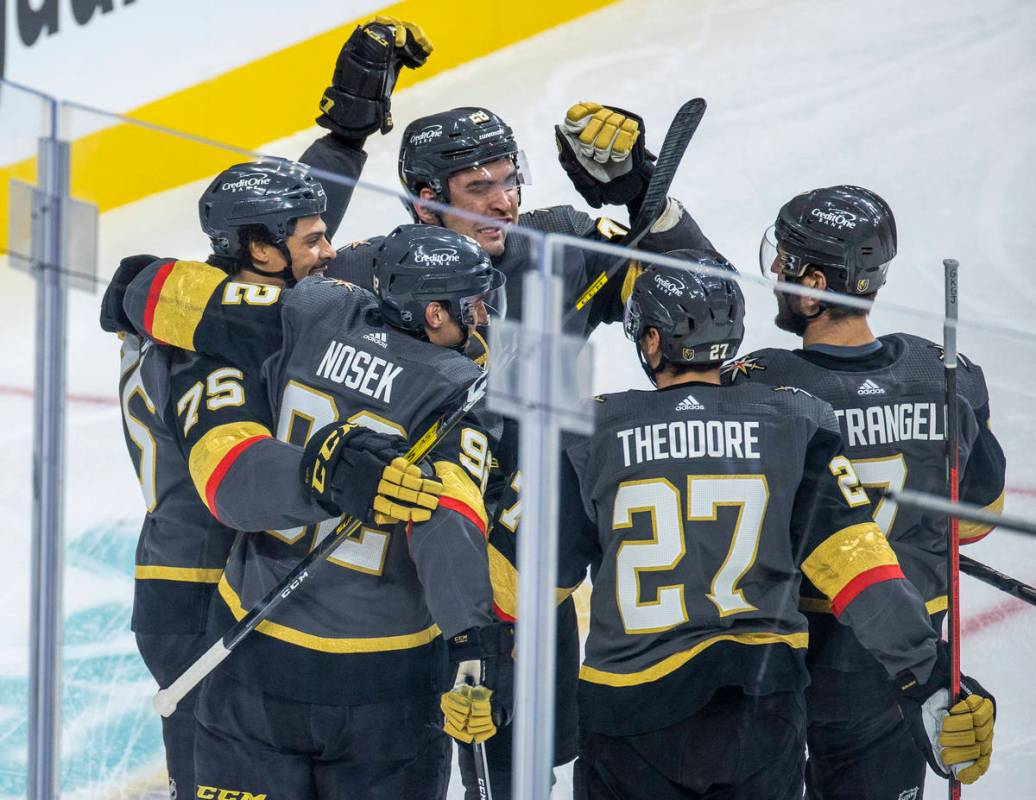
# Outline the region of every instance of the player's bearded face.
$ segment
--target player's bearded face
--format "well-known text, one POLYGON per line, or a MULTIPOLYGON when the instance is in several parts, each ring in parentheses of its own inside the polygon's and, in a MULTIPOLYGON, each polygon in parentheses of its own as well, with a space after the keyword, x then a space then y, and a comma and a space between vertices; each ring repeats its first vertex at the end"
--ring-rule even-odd
MULTIPOLYGON (((505 158, 494 162, 464 170, 449 177, 450 206, 495 221, 513 224, 517 222, 519 203, 519 182, 517 169, 511 159, 505 158)), ((495 257, 503 255, 507 229, 493 223, 447 214, 442 215, 446 227, 475 239, 488 255, 495 257)))
POLYGON ((326 237, 326 225, 318 214, 297 219, 294 233, 285 240, 291 257, 291 266, 294 277, 297 281, 314 274, 322 274, 327 263, 334 258, 336 254, 326 237))
MULTIPOLYGON (((801 298, 796 295, 792 295, 775 288, 774 293, 776 298, 778 310, 774 320, 778 328, 799 336, 804 334, 808 324, 808 320, 799 309, 801 298)), ((780 285, 787 280, 781 269, 780 260, 777 256, 773 261, 770 269, 771 275, 780 285)))

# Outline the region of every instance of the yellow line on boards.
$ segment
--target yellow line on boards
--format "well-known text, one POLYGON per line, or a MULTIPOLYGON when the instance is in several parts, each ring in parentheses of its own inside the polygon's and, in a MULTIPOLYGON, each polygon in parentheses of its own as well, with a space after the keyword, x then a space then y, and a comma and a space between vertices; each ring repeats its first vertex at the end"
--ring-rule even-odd
MULTIPOLYGON (((339 49, 357 23, 373 17, 373 13, 127 112, 125 116, 249 150, 312 126, 320 94, 329 81, 339 49)), ((103 212, 204 177, 242 159, 239 154, 122 122, 82 137, 71 143, 71 194, 95 205, 103 212)), ((617 0, 537 0, 494 6, 479 0, 403 0, 375 12, 415 22, 424 28, 436 48, 423 68, 402 71, 396 89, 402 89, 612 3, 617 0)), ((0 167, 0 248, 6 248, 9 181, 13 178, 35 182, 35 157, 0 167)), ((88 111, 66 109, 73 121, 89 119, 88 111)), ((467 100, 458 96, 456 104, 463 105, 467 100)))

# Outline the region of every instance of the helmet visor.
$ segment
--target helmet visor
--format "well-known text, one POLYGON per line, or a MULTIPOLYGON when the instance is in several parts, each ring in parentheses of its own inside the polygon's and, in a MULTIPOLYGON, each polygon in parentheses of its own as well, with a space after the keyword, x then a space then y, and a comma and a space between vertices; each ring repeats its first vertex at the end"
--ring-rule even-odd
POLYGON ((760 242, 759 257, 760 270, 763 276, 773 280, 777 279, 778 273, 797 278, 804 274, 808 263, 800 257, 789 253, 776 241, 775 228, 772 224, 766 229, 760 242))
POLYGON ((641 323, 641 311, 639 303, 631 296, 627 301, 624 309, 623 326, 624 332, 626 336, 630 341, 637 342, 639 338, 641 323))
POLYGON ((507 301, 505 287, 506 280, 504 274, 497 269, 493 269, 492 280, 490 285, 484 292, 460 298, 458 302, 459 318, 462 325, 469 326, 489 326, 492 319, 505 319, 507 311, 507 301))

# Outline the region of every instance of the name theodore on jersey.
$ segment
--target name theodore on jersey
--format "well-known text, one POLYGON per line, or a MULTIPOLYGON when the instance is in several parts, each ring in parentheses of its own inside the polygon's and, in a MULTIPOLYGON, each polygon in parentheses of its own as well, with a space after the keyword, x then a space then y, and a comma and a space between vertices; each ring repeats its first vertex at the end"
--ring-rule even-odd
POLYGON ((332 339, 316 370, 317 376, 345 386, 373 398, 390 403, 394 379, 402 372, 403 368, 350 345, 332 339))
POLYGON ((704 457, 759 459, 758 444, 759 421, 713 420, 681 420, 665 423, 653 424, 617 431, 616 436, 621 441, 625 466, 663 459, 682 459, 704 457))
POLYGON ((847 447, 894 443, 906 440, 941 441, 945 436, 940 428, 942 420, 936 403, 911 403, 907 402, 859 408, 835 409, 835 413, 841 424, 847 447))

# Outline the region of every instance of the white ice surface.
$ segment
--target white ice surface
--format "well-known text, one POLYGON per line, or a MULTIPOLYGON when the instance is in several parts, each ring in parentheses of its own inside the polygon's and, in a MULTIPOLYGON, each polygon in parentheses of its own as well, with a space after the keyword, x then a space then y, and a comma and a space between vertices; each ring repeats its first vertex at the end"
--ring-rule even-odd
MULTIPOLYGON (((838 183, 858 183, 879 191, 896 211, 901 248, 880 301, 938 314, 942 306, 942 257, 961 260, 961 316, 1036 335, 1030 261, 1035 244, 1036 10, 1028 0, 852 3, 628 0, 418 85, 395 99, 396 132, 371 141, 366 181, 395 187, 395 158, 402 126, 414 116, 457 105, 486 104, 512 123, 533 165, 535 184, 524 191, 524 207, 580 202, 555 160, 551 128, 571 102, 590 98, 637 111, 646 119, 649 145, 656 147, 674 110, 684 99, 702 94, 711 104, 673 188, 718 247, 747 274, 756 274, 757 242, 779 206, 798 190, 838 183)), ((118 363, 114 341, 97 330, 97 297, 74 294, 69 306, 66 537, 66 678, 70 684, 63 737, 68 797, 141 796, 160 764, 156 720, 125 711, 143 707, 148 689, 127 631, 132 550, 142 502, 126 459, 115 401, 118 363)), ((31 500, 31 401, 17 391, 31 386, 33 341, 32 283, 4 267, 0 300, 0 409, 8 423, 0 432, 7 571, 0 598, 0 797, 17 797, 23 787, 31 500)), ((966 798, 1036 797, 1036 701, 1025 676, 1036 666, 1032 609, 963 577, 964 667, 997 695, 1000 715, 992 770, 966 798)), ((991 389, 993 422, 1010 459, 1008 511, 1036 513, 1034 340, 996 335, 969 324, 960 331, 960 348, 984 366, 991 389)), ((206 244, 196 228, 197 183, 113 211, 102 218, 102 275, 128 252, 202 256, 206 244)), ((595 334, 598 391, 646 385, 629 345, 615 326, 595 334)), ((406 217, 395 199, 359 191, 336 243, 386 231, 406 217)), ((1026 538, 1000 531, 968 552, 1028 582, 1036 582, 1036 561, 1026 538)), ((773 300, 763 288, 748 293, 748 332, 744 349, 794 342, 772 327, 773 300)), ((873 319, 879 332, 903 329, 939 338, 939 324, 922 315, 878 310, 873 319)), ((267 151, 297 156, 316 130, 269 145, 267 151)), ((929 779, 929 797, 944 791, 940 782, 929 779)))

